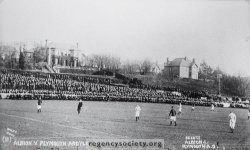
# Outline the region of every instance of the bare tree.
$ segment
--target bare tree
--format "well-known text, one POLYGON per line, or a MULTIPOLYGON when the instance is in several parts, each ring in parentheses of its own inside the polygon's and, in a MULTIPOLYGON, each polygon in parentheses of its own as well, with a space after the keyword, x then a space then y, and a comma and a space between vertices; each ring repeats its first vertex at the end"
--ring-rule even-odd
POLYGON ((144 75, 150 73, 152 70, 153 63, 150 60, 146 59, 144 61, 130 62, 125 62, 127 63, 123 64, 122 69, 123 72, 127 74, 134 74, 139 72, 140 74, 144 75))
POLYGON ((130 62, 129 61, 125 62, 122 66, 122 72, 126 74, 135 74, 139 71, 139 67, 140 65, 136 62, 130 62))
POLYGON ((208 79, 210 79, 211 81, 212 77, 213 69, 203 60, 204 61, 200 64, 199 75, 199 79, 203 79, 205 81, 208 79))
POLYGON ((95 65, 96 63, 97 68, 100 70, 104 69, 105 65, 104 67, 104 60, 102 56, 100 55, 96 55, 96 54, 92 56, 93 62, 95 65))
POLYGON ((46 47, 45 47, 38 46, 34 48, 34 52, 33 55, 34 61, 35 63, 44 62, 46 59, 46 47))
POLYGON ((118 57, 116 57, 108 55, 95 55, 97 54, 94 55, 90 58, 89 63, 94 64, 96 65, 99 70, 106 69, 108 69, 112 71, 115 71, 119 69, 121 65, 120 58, 118 57))
POLYGON ((2 67, 9 68, 13 68, 13 63, 15 62, 12 62, 12 57, 14 52, 15 54, 16 50, 14 47, 7 45, 2 45, 1 43, 0 48, 0 66, 2 67))
POLYGON ((140 68, 141 72, 141 74, 147 74, 151 72, 152 66, 152 62, 149 60, 148 59, 144 60, 141 64, 140 68))
POLYGON ((119 57, 115 57, 113 56, 109 58, 109 66, 110 64, 109 68, 111 71, 115 71, 120 69, 121 65, 121 62, 119 57))

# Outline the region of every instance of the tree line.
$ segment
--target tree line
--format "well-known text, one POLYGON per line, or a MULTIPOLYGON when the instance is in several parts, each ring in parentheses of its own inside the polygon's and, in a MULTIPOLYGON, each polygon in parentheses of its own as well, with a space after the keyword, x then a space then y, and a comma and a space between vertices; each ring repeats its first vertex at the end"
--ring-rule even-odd
MULTIPOLYGON (((200 64, 199 73, 199 79, 204 80, 202 81, 207 82, 211 81, 219 88, 219 83, 221 86, 221 93, 232 96, 236 96, 243 97, 250 96, 250 83, 249 78, 245 77, 243 77, 240 75, 236 76, 230 75, 224 72, 218 67, 215 69, 214 69, 204 61, 200 64), (220 84, 219 82, 220 79, 220 84)), ((218 90, 219 93, 219 89, 218 90)))

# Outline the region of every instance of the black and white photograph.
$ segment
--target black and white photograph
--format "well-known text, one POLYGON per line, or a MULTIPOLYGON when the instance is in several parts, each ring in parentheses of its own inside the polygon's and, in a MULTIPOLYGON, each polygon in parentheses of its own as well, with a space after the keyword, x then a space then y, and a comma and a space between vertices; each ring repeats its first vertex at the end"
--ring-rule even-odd
POLYGON ((0 150, 250 150, 250 0, 0 0, 0 150))

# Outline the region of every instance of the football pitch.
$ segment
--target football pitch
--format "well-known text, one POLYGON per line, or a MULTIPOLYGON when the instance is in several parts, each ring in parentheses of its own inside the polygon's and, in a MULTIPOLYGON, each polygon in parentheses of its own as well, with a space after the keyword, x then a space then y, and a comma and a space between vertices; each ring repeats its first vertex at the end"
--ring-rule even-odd
MULTIPOLYGON (((182 144, 184 144, 187 137, 192 136, 200 136, 201 141, 205 140, 211 144, 219 145, 221 150, 223 146, 226 149, 242 149, 248 145, 248 149, 250 149, 250 120, 247 120, 247 109, 219 108, 215 107, 215 111, 211 111, 209 107, 196 107, 192 113, 191 106, 182 105, 182 114, 177 117, 177 126, 169 126, 170 122, 168 114, 172 105, 166 104, 144 103, 120 102, 103 102, 83 101, 83 105, 81 113, 77 114, 78 101, 42 101, 42 113, 37 113, 37 100, 0 100, 0 123, 1 135, 5 134, 7 128, 15 130, 14 135, 16 139, 44 140, 73 139, 132 139, 164 139, 165 149, 183 149, 182 144), (229 126, 229 120, 228 115, 232 109, 237 117, 236 128, 234 133, 230 133, 229 126), (135 120, 135 108, 138 103, 142 110, 140 115, 140 119, 137 123, 135 120)), ((23 147, 13 146, 9 149, 33 149, 33 147, 23 147)), ((0 148, 4 149, 9 146, 4 146, 2 141, 0 148)), ((173 105, 176 111, 178 111, 178 105, 173 105)), ((62 148, 60 149, 75 149, 74 148, 62 148)))

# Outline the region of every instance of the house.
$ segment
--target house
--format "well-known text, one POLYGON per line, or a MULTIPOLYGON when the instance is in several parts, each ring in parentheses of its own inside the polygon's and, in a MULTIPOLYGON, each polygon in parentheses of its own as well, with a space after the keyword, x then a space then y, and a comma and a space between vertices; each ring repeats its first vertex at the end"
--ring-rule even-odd
POLYGON ((184 58, 177 58, 172 61, 169 61, 167 57, 167 61, 164 66, 164 71, 167 77, 168 78, 172 79, 177 78, 183 78, 198 79, 198 74, 199 68, 194 59, 191 61, 186 57, 184 58))
POLYGON ((162 63, 162 68, 160 65, 160 63, 159 65, 156 61, 156 63, 152 63, 151 70, 150 72, 155 73, 157 74, 161 72, 163 65, 162 63))
POLYGON ((80 51, 75 49, 63 50, 52 47, 47 49, 47 62, 49 66, 56 66, 73 67, 79 67, 80 65, 80 60, 82 56, 80 53, 80 51))

